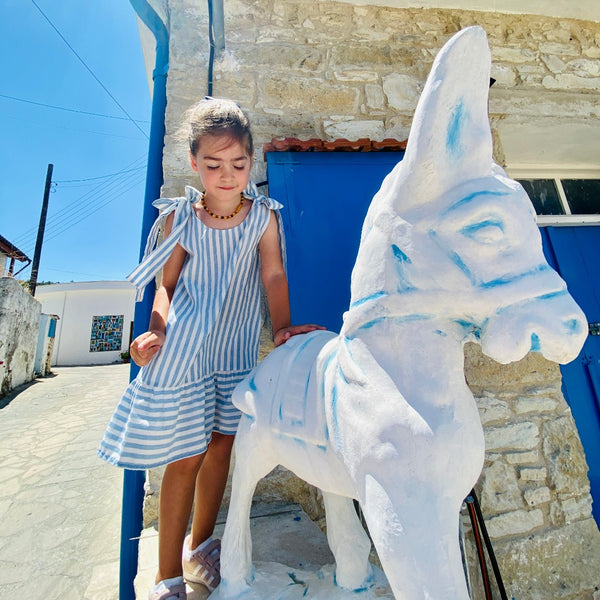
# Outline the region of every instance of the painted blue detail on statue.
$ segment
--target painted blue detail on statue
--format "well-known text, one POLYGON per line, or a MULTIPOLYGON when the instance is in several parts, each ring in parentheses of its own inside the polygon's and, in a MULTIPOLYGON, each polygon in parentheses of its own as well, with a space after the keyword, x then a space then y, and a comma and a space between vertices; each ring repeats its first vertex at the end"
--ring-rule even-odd
POLYGON ((461 136, 461 132, 465 122, 468 118, 468 111, 466 111, 462 98, 457 104, 451 116, 447 131, 446 142, 447 153, 455 159, 457 160, 463 156, 465 149, 461 136))
POLYGON ((360 306, 360 305, 377 300, 388 295, 388 292, 380 291, 360 299, 356 301, 351 304, 351 308, 360 306))

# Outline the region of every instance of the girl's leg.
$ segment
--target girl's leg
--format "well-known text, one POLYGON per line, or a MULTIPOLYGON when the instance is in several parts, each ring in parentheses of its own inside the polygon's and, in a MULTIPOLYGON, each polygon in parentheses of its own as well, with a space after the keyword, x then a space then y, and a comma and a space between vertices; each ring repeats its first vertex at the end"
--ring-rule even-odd
POLYGON ((227 481, 229 470, 231 454, 235 436, 213 432, 212 437, 196 479, 196 492, 190 544, 190 549, 193 549, 212 535, 223 496, 227 481))
POLYGON ((195 484, 199 470, 207 453, 191 457, 168 464, 163 475, 159 503, 159 568, 156 578, 156 582, 182 575, 181 553, 194 497, 195 484))

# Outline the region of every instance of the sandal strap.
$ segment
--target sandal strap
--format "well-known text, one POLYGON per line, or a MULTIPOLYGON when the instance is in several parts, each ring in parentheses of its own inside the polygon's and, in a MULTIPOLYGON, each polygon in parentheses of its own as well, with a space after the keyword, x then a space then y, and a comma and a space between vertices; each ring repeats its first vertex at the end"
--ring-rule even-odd
POLYGON ((221 541, 218 539, 213 539, 207 546, 197 553, 201 555, 203 561, 208 567, 219 569, 220 565, 220 559, 221 541))

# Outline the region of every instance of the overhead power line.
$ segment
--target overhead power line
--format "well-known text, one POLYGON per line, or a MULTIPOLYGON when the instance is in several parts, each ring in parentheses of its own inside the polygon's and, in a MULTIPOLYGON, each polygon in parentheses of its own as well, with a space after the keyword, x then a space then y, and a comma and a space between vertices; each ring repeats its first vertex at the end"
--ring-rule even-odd
MULTIPOLYGON (((0 94, 0 97, 3 98, 15 101, 52 109, 76 113, 85 115, 98 117, 119 120, 131 120, 130 118, 117 116, 113 115, 109 115, 76 109, 52 105, 27 99, 12 96, 4 94, 0 94)), ((149 120, 144 120, 136 119, 135 122, 140 123, 149 123, 149 120)))
MULTIPOLYGON (((140 157, 125 169, 97 185, 54 214, 49 215, 46 226, 46 241, 52 238, 57 232, 61 232, 71 227, 122 195, 126 191, 142 182, 145 176, 145 172, 141 172, 145 165, 145 157, 140 157), (99 202, 109 194, 109 200, 103 203, 99 202)), ((33 244, 37 229, 33 227, 19 235, 15 240, 15 244, 25 248, 33 244)))
POLYGON ((118 101, 87 64, 70 44, 49 18, 38 5, 35 0, 30 0, 34 5, 71 51, 86 69, 109 96, 128 118, 143 134, 146 138, 150 138, 146 133, 126 110, 118 101))
MULTIPOLYGON (((67 230, 71 229, 106 206, 110 204, 143 182, 144 177, 138 175, 135 180, 122 182, 113 190, 106 190, 101 194, 94 197, 94 202, 90 202, 82 206, 82 210, 75 214, 70 215, 62 221, 46 228, 46 233, 44 241, 46 243, 66 232, 67 230)), ((23 247, 28 248, 27 244, 23 247)))
POLYGON ((44 266, 44 271, 52 271, 54 272, 72 275, 82 275, 88 277, 98 278, 99 280, 103 280, 107 278, 106 274, 93 273, 87 272, 75 271, 58 268, 49 266, 44 266))
POLYGON ((109 178, 134 171, 138 171, 146 168, 145 163, 144 165, 134 168, 120 171, 115 173, 99 176, 88 178, 81 179, 63 180, 56 180, 52 183, 59 184, 70 183, 91 181, 109 178))
POLYGON ((137 178, 132 181, 122 182, 117 190, 107 190, 102 195, 95 197, 95 203, 91 203, 87 205, 87 210, 68 221, 63 224, 61 229, 60 225, 56 226, 49 234, 46 239, 47 242, 57 237, 66 231, 71 229, 109 204, 143 182, 145 177, 144 174, 138 174, 137 178), (102 202, 98 201, 103 198, 102 202))

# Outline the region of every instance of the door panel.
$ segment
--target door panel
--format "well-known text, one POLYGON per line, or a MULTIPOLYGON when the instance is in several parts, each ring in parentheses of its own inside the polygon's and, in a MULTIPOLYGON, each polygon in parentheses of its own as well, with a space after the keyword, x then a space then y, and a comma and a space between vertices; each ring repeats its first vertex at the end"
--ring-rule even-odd
POLYGON ((589 335, 579 356, 569 364, 560 366, 563 379, 563 393, 570 407, 583 445, 588 465, 593 503, 593 514, 596 521, 600 525, 600 337, 598 329, 592 324, 600 322, 600 265, 598 261, 598 255, 600 247, 600 227, 594 226, 585 227, 546 227, 541 229, 544 251, 548 260, 565 281, 570 292, 585 313, 594 335, 589 335))
POLYGON ((351 273, 357 254, 363 221, 372 198, 379 188, 383 179, 403 156, 403 152, 312 152, 267 152, 269 195, 285 204, 282 213, 286 238, 292 319, 294 323, 318 323, 337 333, 341 327, 343 314, 349 307, 351 273))

